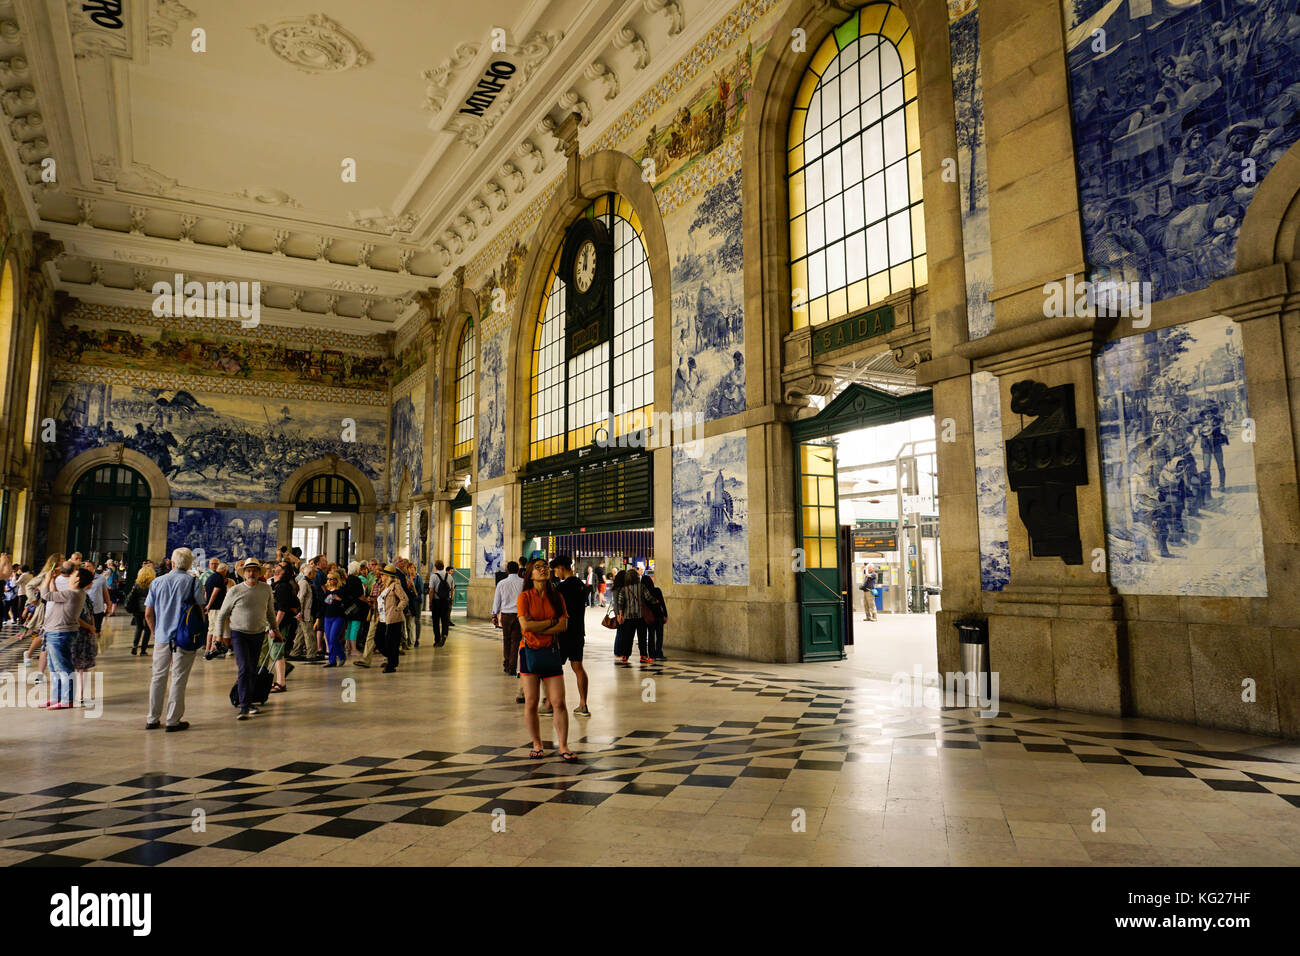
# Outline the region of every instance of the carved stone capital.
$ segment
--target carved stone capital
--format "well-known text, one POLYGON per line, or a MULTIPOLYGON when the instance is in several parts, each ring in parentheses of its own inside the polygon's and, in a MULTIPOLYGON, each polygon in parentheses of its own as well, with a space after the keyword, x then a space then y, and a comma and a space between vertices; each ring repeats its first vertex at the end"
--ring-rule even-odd
POLYGON ((788 380, 783 383, 783 402, 788 405, 799 407, 806 407, 810 405, 812 396, 820 396, 824 397, 830 394, 834 386, 834 377, 811 372, 788 380))
POLYGON ((64 245, 62 241, 53 239, 48 233, 35 231, 32 235, 33 251, 33 267, 38 270, 47 262, 55 259, 64 252, 64 245))

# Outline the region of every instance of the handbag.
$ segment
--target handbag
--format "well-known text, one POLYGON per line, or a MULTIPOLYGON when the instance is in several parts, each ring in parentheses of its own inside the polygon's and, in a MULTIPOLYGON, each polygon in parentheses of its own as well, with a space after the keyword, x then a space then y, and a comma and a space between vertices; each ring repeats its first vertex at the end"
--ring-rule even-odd
POLYGON ((529 673, 535 673, 561 670, 564 663, 564 657, 558 646, 558 642, 553 642, 550 646, 538 648, 525 646, 521 648, 524 658, 524 670, 529 673))
POLYGON ((601 621, 601 625, 606 628, 615 629, 618 627, 616 610, 611 606, 601 621))

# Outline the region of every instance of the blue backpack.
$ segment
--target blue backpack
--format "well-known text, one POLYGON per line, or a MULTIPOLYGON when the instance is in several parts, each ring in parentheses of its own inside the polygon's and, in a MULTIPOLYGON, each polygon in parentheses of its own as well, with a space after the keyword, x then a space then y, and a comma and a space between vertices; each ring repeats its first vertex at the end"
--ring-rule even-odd
POLYGON ((191 592, 193 585, 191 584, 183 599, 180 617, 173 636, 174 647, 183 651, 194 651, 206 645, 207 624, 201 609, 193 599, 191 592))

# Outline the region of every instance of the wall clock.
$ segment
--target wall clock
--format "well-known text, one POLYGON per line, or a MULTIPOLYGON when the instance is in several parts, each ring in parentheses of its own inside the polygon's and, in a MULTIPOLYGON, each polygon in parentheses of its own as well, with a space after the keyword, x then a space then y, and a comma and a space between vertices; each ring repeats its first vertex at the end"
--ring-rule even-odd
POLYGON ((613 323, 613 255, 611 232, 604 222, 584 216, 575 221, 567 232, 561 256, 559 275, 566 283, 565 311, 566 315, 566 358, 571 358, 612 339, 613 323))

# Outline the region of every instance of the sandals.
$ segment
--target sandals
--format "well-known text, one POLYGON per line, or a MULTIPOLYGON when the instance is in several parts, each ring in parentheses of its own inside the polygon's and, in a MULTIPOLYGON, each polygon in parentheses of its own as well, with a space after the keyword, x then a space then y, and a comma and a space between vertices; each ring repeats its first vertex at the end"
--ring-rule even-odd
POLYGON ((559 754, 560 758, 567 763, 574 763, 579 762, 579 758, 576 754, 566 751, 559 754))
POLYGON ((536 749, 534 750, 530 750, 529 755, 528 754, 529 759, 542 759, 545 755, 544 750, 540 749, 536 749))
POLYGON ((277 683, 272 683, 270 690, 271 693, 281 692, 285 692, 287 689, 285 685, 277 683))

